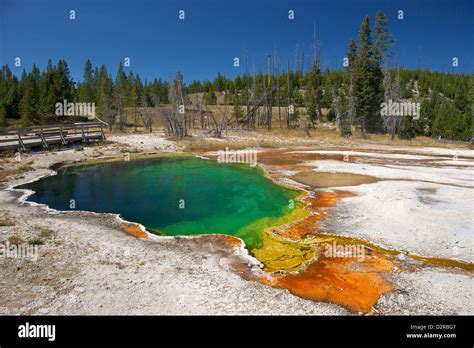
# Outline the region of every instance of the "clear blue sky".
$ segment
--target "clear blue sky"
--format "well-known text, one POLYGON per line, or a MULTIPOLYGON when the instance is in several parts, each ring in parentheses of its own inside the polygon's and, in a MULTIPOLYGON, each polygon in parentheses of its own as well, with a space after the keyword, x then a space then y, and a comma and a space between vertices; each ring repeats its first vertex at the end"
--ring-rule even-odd
POLYGON ((43 70, 49 57, 55 62, 59 59, 65 59, 75 80, 82 79, 84 61, 89 58, 94 66, 104 63, 114 77, 119 62, 125 57, 131 57, 131 69, 145 79, 157 77, 166 78, 180 69, 186 80, 214 78, 218 71, 230 77, 245 71, 242 63, 240 68, 233 67, 233 57, 242 57, 244 47, 248 52, 250 63, 254 55, 256 66, 265 69, 267 56, 277 47, 281 61, 286 62, 287 56, 294 64, 294 51, 297 44, 308 53, 315 22, 317 38, 321 45, 321 61, 324 68, 340 68, 350 37, 356 37, 362 17, 369 15, 372 21, 377 10, 381 9, 389 18, 389 30, 397 39, 391 64, 411 68, 430 66, 432 70, 453 71, 451 64, 452 57, 459 57, 459 67, 454 71, 468 73, 474 72, 474 0, 312 0, 181 0, 177 1, 159 0, 152 1, 138 0, 0 0, 0 65, 9 64, 18 76, 24 66, 28 71, 34 62, 43 70), (22 68, 14 68, 14 57, 21 57, 22 68), (185 10, 185 21, 178 20, 179 9, 185 10), (76 10, 76 20, 69 20, 69 10, 76 10), (288 10, 295 10, 295 20, 288 20, 288 10), (397 20, 397 10, 404 10, 404 20, 397 20))

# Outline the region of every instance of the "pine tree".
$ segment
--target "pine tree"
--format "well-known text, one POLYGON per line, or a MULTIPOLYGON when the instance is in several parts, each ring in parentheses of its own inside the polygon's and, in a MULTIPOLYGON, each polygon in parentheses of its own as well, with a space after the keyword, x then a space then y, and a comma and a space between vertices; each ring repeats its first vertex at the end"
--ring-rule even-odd
POLYGON ((0 104, 4 107, 5 118, 15 118, 19 117, 20 86, 17 77, 13 75, 8 65, 4 65, 0 71, 0 104))
POLYGON ((71 90, 71 86, 72 82, 70 76, 69 69, 67 63, 63 60, 59 60, 54 73, 53 83, 54 85, 54 96, 55 102, 61 102, 64 100, 72 100, 71 90))
POLYGON ((32 76, 35 81, 36 86, 38 86, 40 80, 41 74, 40 70, 39 69, 36 65, 37 64, 33 64, 32 70, 31 72, 32 76))
POLYGON ((356 112, 355 100, 354 96, 353 85, 353 79, 351 75, 349 83, 348 100, 347 111, 344 115, 343 119, 341 121, 341 135, 346 138, 351 136, 352 134, 352 130, 351 130, 353 119, 355 118, 356 112))
POLYGON ((421 102, 420 109, 420 117, 418 121, 420 134, 423 135, 427 136, 431 136, 432 118, 434 111, 432 107, 429 99, 425 99, 421 102))
POLYGON ((3 101, 0 105, 0 127, 5 127, 7 126, 6 113, 6 109, 4 104, 3 101))
POLYGON ((135 128, 137 125, 137 121, 138 113, 137 109, 140 105, 143 91, 143 86, 139 76, 137 74, 131 91, 130 101, 131 107, 133 107, 134 120, 135 128))
MULTIPOLYGON (((356 103, 354 93, 354 75, 356 70, 357 58, 357 47, 354 39, 352 38, 348 46, 347 57, 348 61, 348 65, 346 68, 346 72, 348 76, 348 82, 349 80, 347 91, 347 107, 345 111, 339 114, 340 120, 340 126, 341 136, 346 137, 350 137, 352 134, 352 125, 356 117, 357 111, 356 107, 356 103)), ((339 104, 345 105, 342 101, 338 101, 339 104)), ((339 98, 344 98, 340 94, 339 98)))
POLYGON ((20 113, 21 119, 20 123, 22 127, 27 127, 37 119, 38 113, 38 104, 39 98, 37 82, 36 76, 32 73, 29 73, 24 79, 22 83, 22 95, 20 103, 20 113))
POLYGON ((321 105, 323 93, 322 90, 322 81, 323 83, 321 72, 318 65, 318 62, 314 62, 311 67, 310 71, 307 75, 306 91, 305 96, 305 103, 308 107, 308 112, 312 125, 316 120, 320 121, 322 120, 321 105))
POLYGON ((113 84, 111 79, 108 74, 106 66, 102 65, 99 71, 95 91, 95 99, 97 102, 97 107, 99 115, 102 115, 105 108, 104 101, 106 99, 110 100, 112 97, 113 84))
POLYGON ((362 21, 359 33, 358 55, 354 75, 354 87, 357 115, 356 119, 362 127, 363 131, 368 132, 375 132, 381 129, 380 105, 383 98, 381 91, 381 72, 374 57, 369 22, 367 15, 362 21))
POLYGON ((221 92, 224 90, 226 81, 225 82, 225 77, 219 72, 213 83, 214 91, 221 92))
POLYGON ((44 117, 53 116, 55 113, 55 98, 53 82, 54 80, 54 69, 51 60, 48 60, 46 69, 41 76, 39 83, 39 111, 40 115, 44 117))
POLYGON ((99 74, 99 70, 97 66, 95 66, 92 77, 92 98, 95 103, 97 103, 97 99, 96 98, 97 94, 96 89, 97 91, 97 86, 99 74))
POLYGON ((392 35, 387 31, 388 20, 387 16, 379 10, 376 14, 375 20, 374 31, 374 57, 379 67, 383 66, 386 59, 388 50, 392 47, 394 43, 394 39, 392 35))
POLYGON ((239 95, 235 94, 233 100, 233 110, 232 115, 236 122, 240 122, 243 116, 243 109, 242 109, 239 95))
POLYGON ((469 89, 467 81, 459 80, 457 82, 457 86, 454 95, 454 103, 457 109, 461 110, 465 110, 467 105, 468 105, 468 89, 469 89))
POLYGON ((415 137, 416 135, 415 129, 413 125, 413 118, 412 116, 408 116, 406 115, 401 118, 400 124, 398 132, 398 137, 401 139, 411 139, 415 137))
POLYGON ((349 42, 347 54, 348 62, 347 71, 350 73, 354 71, 357 63, 357 47, 354 38, 352 38, 350 42, 349 42))
POLYGON ((83 80, 80 86, 77 90, 77 96, 78 102, 86 102, 88 103, 95 102, 94 93, 94 83, 93 78, 92 65, 89 59, 85 63, 84 71, 83 80))
POLYGON ((128 76, 125 82, 125 90, 126 102, 126 106, 134 106, 134 102, 136 101, 132 101, 132 95, 133 89, 135 82, 135 77, 132 71, 130 71, 128 76))
POLYGON ((124 108, 126 105, 127 78, 124 72, 122 63, 120 63, 117 72, 114 85, 113 92, 113 101, 114 107, 117 111, 119 119, 119 130, 122 131, 125 124, 125 119, 124 108))
POLYGON ((436 111, 436 115, 433 124, 432 131, 433 135, 444 139, 469 141, 472 137, 472 131, 471 127, 472 123, 472 116, 467 113, 463 114, 460 110, 457 109, 453 102, 446 100, 442 101, 436 111))
POLYGON ((143 92, 143 85, 140 78, 138 74, 137 74, 133 83, 133 86, 131 92, 131 97, 130 99, 132 108, 133 107, 138 107, 140 104, 141 97, 143 92))
POLYGON ((472 106, 474 106, 474 74, 472 74, 469 76, 468 93, 468 103, 472 106))
POLYGON ((114 111, 113 98, 113 82, 106 69, 105 65, 102 65, 97 76, 97 79, 95 91, 95 100, 97 100, 97 113, 109 126, 109 130, 112 130, 115 115, 114 111))
POLYGON ((384 88, 383 84, 384 76, 382 67, 386 64, 390 49, 394 44, 394 38, 388 31, 387 24, 388 26, 388 17, 379 10, 378 10, 375 17, 373 52, 375 62, 374 71, 374 85, 376 97, 376 102, 379 108, 379 111, 374 115, 375 127, 374 131, 381 130, 382 122, 380 115, 380 105, 384 98, 384 88))
POLYGON ((304 97, 304 104, 307 112, 309 116, 310 121, 313 125, 317 118, 317 114, 315 102, 314 92, 313 87, 309 83, 305 90, 304 97))

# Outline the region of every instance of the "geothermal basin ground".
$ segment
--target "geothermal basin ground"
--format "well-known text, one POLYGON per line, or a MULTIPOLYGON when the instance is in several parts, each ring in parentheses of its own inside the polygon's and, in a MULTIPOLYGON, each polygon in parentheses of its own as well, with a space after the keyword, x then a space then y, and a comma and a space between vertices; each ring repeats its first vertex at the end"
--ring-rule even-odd
MULTIPOLYGON (((299 201, 306 212, 265 231, 261 248, 251 249, 241 239, 223 234, 192 236, 158 236, 113 214, 85 212, 80 210, 63 212, 28 202, 28 193, 14 188, 53 174, 52 165, 97 162, 131 156, 131 161, 142 156, 178 156, 185 153, 215 160, 216 150, 227 147, 215 140, 211 149, 199 149, 189 153, 183 145, 154 134, 112 135, 106 144, 62 151, 22 154, 20 160, 13 156, 2 159, 2 188, 0 192, 0 243, 38 244, 38 257, 36 261, 21 258, 1 257, 0 314, 265 314, 330 315, 473 314, 473 217, 474 188, 473 179, 474 150, 382 145, 373 143, 304 143, 292 144, 276 139, 277 148, 251 147, 258 150, 257 163, 270 181, 302 191, 299 201), (326 254, 324 246, 363 246, 364 254, 362 258, 326 254)), ((250 134, 244 139, 232 138, 233 143, 248 145, 250 134)))

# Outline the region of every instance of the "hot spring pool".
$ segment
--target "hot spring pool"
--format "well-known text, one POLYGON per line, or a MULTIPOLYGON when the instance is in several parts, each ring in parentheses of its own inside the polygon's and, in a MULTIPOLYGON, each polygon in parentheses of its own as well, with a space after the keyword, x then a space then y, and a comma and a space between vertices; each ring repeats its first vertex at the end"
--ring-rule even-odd
POLYGON ((232 235, 243 239, 249 248, 260 247, 262 230, 276 224, 281 217, 290 213, 299 192, 278 185, 264 176, 262 169, 244 164, 225 164, 197 158, 173 158, 163 157, 64 167, 58 170, 56 175, 17 187, 36 191, 27 200, 45 204, 57 210, 83 210, 97 212, 117 213, 129 221, 140 223, 151 230, 159 231, 167 235, 212 234, 216 233, 232 235))

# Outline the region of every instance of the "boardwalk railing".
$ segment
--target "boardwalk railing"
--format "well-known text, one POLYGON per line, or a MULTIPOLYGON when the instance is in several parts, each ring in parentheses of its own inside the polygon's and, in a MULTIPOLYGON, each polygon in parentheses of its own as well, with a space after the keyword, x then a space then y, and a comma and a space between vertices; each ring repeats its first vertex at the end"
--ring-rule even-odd
POLYGON ((35 126, 24 128, 0 128, 0 150, 7 149, 18 149, 25 150, 29 147, 34 147, 41 146, 45 149, 48 149, 50 145, 57 144, 65 145, 69 143, 78 142, 86 142, 96 140, 102 140, 106 138, 103 129, 103 124, 99 122, 80 123, 59 125, 35 126))

